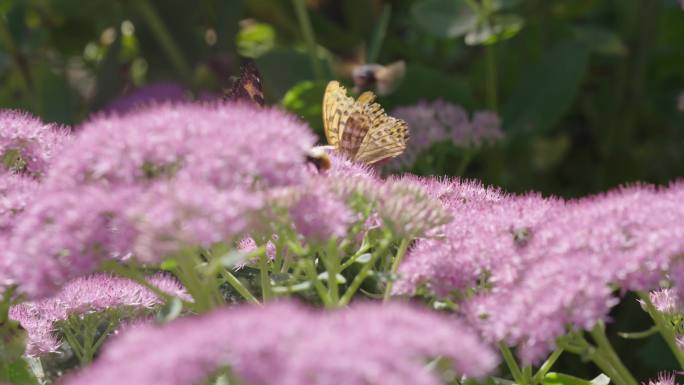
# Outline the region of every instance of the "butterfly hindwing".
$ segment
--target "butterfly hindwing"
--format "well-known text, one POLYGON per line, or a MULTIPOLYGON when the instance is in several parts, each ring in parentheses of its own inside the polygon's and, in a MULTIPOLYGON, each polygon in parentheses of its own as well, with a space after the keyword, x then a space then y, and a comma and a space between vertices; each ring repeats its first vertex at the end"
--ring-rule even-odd
POLYGON ((343 130, 339 147, 340 151, 354 158, 358 152, 364 139, 367 135, 370 128, 370 118, 359 109, 358 111, 353 111, 350 115, 346 122, 343 130))
POLYGON ((372 164, 387 158, 399 156, 405 150, 408 139, 408 126, 403 120, 397 119, 385 115, 378 121, 371 123, 373 127, 365 138, 354 158, 354 160, 368 164, 372 164))
POLYGON ((225 98, 226 100, 250 102, 262 107, 265 105, 265 101, 261 83, 261 77, 256 65, 253 61, 249 61, 241 66, 241 70, 240 77, 234 83, 230 90, 226 93, 225 98))

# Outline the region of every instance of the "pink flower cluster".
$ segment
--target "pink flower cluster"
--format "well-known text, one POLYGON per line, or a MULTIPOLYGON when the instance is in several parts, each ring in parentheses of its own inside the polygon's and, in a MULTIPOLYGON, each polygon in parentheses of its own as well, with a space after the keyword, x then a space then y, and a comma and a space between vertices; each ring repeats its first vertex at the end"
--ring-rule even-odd
POLYGON ((280 302, 263 307, 245 306, 221 310, 203 316, 180 319, 164 326, 143 325, 129 330, 107 344, 95 364, 66 380, 65 385, 75 385, 97 383, 102 385, 128 383, 141 385, 152 384, 187 385, 200 383, 218 370, 228 366, 232 375, 251 385, 279 383, 283 385, 316 384, 377 385, 390 384, 433 385, 441 382, 435 373, 424 368, 429 359, 440 357, 449 359, 458 373, 478 377, 489 373, 497 364, 496 355, 484 345, 458 320, 397 303, 386 305, 364 304, 333 312, 319 312, 280 302))
POLYGON ((423 101, 411 106, 400 107, 392 111, 390 115, 405 120, 411 129, 411 138, 404 153, 390 162, 387 167, 391 169, 399 169, 413 164, 420 153, 426 151, 435 143, 443 141, 449 141, 458 147, 467 147, 480 144, 484 142, 500 140, 503 136, 500 119, 493 111, 478 111, 470 119, 467 112, 460 106, 441 100, 430 102, 423 101))
MULTIPOLYGON (((110 309, 129 307, 141 309, 150 309, 163 303, 152 291, 127 279, 103 274, 97 274, 92 276, 80 277, 67 283, 55 296, 37 301, 20 303, 11 307, 9 311, 10 319, 18 321, 28 334, 26 354, 30 356, 38 356, 57 351, 61 345, 60 339, 56 332, 56 322, 66 320, 69 316, 91 313, 95 313, 110 309)), ((189 296, 175 279, 161 274, 146 278, 149 283, 164 292, 183 299, 189 300, 189 296)))
POLYGON ((0 282, 18 284, 21 291, 35 297, 51 295, 58 287, 74 277, 91 272, 105 259, 126 259, 132 256, 144 262, 156 263, 184 247, 206 247, 216 242, 234 242, 252 231, 259 211, 266 208, 265 191, 271 188, 302 185, 313 176, 305 161, 306 153, 315 140, 307 126, 277 109, 259 109, 245 105, 215 103, 211 104, 166 104, 137 109, 125 115, 101 115, 82 125, 75 136, 62 146, 58 157, 51 157, 57 143, 66 142, 61 131, 53 132, 33 119, 16 113, 4 113, 0 118, 0 134, 32 150, 22 156, 32 174, 46 174, 40 184, 28 182, 15 183, 19 177, 7 176, 0 183, 1 212, 0 225, 6 234, 0 239, 4 252, 0 268, 0 282), (2 189, 3 182, 13 186, 2 189))
POLYGON ((52 160, 60 154, 65 143, 69 141, 69 136, 66 128, 50 124, 44 124, 36 118, 25 113, 11 110, 0 110, 0 173, 12 172, 38 179, 45 175, 52 160))
POLYGON ((446 227, 444 240, 421 240, 412 249, 400 269, 401 279, 394 288, 396 294, 411 294, 422 286, 441 296, 456 292, 465 293, 475 290, 475 296, 466 299, 461 308, 464 314, 491 341, 503 341, 519 347, 519 353, 525 362, 534 362, 544 357, 554 346, 556 338, 566 333, 567 328, 590 329, 599 320, 606 318, 609 310, 618 300, 613 295, 613 284, 625 290, 643 290, 653 287, 669 268, 674 258, 684 254, 684 226, 681 219, 684 214, 684 184, 676 184, 661 189, 645 186, 623 188, 601 195, 568 202, 531 195, 519 196, 493 193, 484 188, 477 192, 452 181, 452 190, 470 190, 470 196, 445 194, 446 202, 456 219, 446 227))

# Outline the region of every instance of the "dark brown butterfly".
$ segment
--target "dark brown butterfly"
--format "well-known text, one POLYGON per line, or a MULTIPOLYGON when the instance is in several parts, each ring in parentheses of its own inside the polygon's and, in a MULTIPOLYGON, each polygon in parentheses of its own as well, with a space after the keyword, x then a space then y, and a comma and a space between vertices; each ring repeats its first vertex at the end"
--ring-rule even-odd
POLYGON ((230 90, 227 91, 224 95, 224 100, 250 102, 262 107, 266 104, 265 103, 260 74, 254 62, 252 61, 246 61, 241 67, 240 77, 234 82, 230 90))

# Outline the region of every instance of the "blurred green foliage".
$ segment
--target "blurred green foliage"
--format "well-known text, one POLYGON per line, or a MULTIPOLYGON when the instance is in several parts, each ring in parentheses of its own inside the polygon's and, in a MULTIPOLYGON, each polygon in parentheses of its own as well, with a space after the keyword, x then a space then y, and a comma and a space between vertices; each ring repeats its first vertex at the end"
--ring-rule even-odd
MULTIPOLYGON (((268 100, 298 114, 321 134, 320 101, 326 81, 337 78, 350 85, 352 67, 370 61, 385 64, 401 59, 407 61, 407 75, 396 92, 379 99, 386 109, 441 98, 469 109, 497 109, 502 118, 506 141, 478 152, 464 174, 515 191, 535 190, 565 196, 578 196, 637 181, 665 183, 684 174, 684 113, 676 109, 676 97, 684 88, 684 12, 676 0, 415 0, 340 0, 205 0, 194 2, 175 0, 104 1, 50 0, 1 0, 0 7, 0 107, 29 110, 46 120, 76 125, 117 97, 145 84, 179 82, 198 97, 207 92, 220 93, 239 71, 240 56, 255 59, 262 73, 268 100), (294 5, 303 2, 314 35, 309 38, 294 5)), ((429 162, 420 164, 420 173, 457 173, 458 160, 431 170, 429 162)), ((459 152, 448 146, 436 145, 433 152, 459 152)), ((448 155, 430 154, 442 160, 448 155)))
MULTIPOLYGON (((182 0, 0 0, 0 107, 28 110, 47 120, 76 125, 119 96, 141 86, 158 82, 178 82, 198 97, 204 92, 220 93, 239 71, 240 56, 256 59, 269 102, 295 112, 322 135, 320 100, 327 80, 338 79, 350 86, 350 69, 367 61, 385 64, 401 59, 407 63, 406 76, 397 91, 379 99, 386 109, 440 98, 463 106, 470 111, 494 108, 502 117, 506 140, 478 151, 463 174, 514 191, 536 190, 568 197, 578 196, 637 181, 666 183, 684 175, 684 112, 677 110, 677 95, 684 90, 684 13, 678 0, 306 0, 200 0, 193 2, 182 0), (313 35, 307 34, 306 21, 297 12, 296 4, 304 4, 313 35)), ((670 365, 670 358, 657 336, 638 342, 629 341, 622 352, 641 380, 670 365)), ((424 174, 456 174, 461 163, 459 151, 447 143, 437 143, 430 153, 422 155, 414 171, 424 174)), ((616 308, 619 330, 635 330, 648 323, 634 301, 616 308)), ((564 357, 559 362, 566 370, 589 379, 593 370, 564 357)))

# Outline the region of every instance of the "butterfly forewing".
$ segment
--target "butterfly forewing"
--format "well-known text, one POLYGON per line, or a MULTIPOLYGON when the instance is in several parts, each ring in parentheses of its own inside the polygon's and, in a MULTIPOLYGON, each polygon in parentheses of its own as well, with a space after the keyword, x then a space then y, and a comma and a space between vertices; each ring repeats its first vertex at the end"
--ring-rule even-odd
POLYGON ((345 89, 336 81, 331 81, 327 86, 324 96, 322 109, 325 133, 328 144, 337 147, 341 140, 342 129, 344 127, 354 105, 354 100, 346 95, 345 89))

